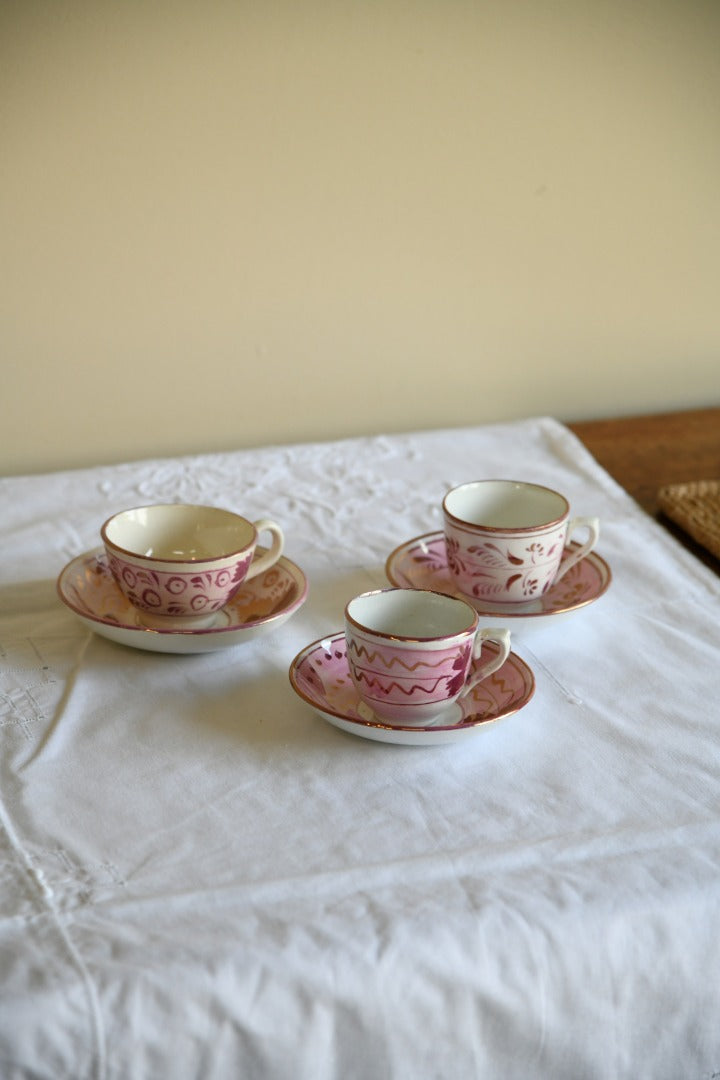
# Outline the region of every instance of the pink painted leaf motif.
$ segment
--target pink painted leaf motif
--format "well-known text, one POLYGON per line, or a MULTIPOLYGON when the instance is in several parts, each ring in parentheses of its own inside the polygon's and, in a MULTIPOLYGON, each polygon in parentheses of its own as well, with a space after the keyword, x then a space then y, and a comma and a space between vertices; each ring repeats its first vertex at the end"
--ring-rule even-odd
POLYGON ((471 646, 467 645, 460 656, 454 661, 452 666, 456 674, 449 678, 447 684, 448 697, 453 697, 460 692, 465 682, 465 674, 471 650, 471 646))
POLYGON ((147 585, 161 586, 161 581, 160 576, 154 571, 144 570, 140 569, 136 571, 137 581, 147 585))
POLYGON ((479 553, 483 555, 485 563, 490 566, 501 567, 509 563, 512 565, 522 565, 525 560, 513 554, 507 549, 503 550, 494 543, 489 542, 479 547, 473 547, 468 549, 474 553, 479 553))
POLYGON ((506 560, 502 551, 495 544, 489 543, 481 546, 474 545, 468 548, 468 552, 473 555, 480 557, 485 565, 498 568, 502 567, 506 565, 506 560))
POLYGON ((412 555, 412 562, 422 566, 437 567, 441 567, 447 560, 447 555, 445 560, 436 553, 429 552, 431 553, 415 554, 412 555))
POLYGON ((447 562, 450 569, 457 572, 463 571, 464 567, 459 558, 459 546, 456 540, 452 538, 448 538, 446 542, 446 552, 447 562))
POLYGON ((522 578, 522 574, 519 573, 512 575, 507 579, 505 587, 508 592, 512 585, 516 582, 522 578))

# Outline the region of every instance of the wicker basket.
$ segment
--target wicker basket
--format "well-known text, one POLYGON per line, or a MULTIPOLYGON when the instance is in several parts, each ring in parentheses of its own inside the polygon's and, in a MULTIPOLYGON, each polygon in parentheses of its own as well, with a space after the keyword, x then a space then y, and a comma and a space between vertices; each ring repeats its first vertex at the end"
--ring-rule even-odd
POLYGON ((658 502, 661 510, 695 540, 715 556, 720 558, 720 480, 703 480, 692 482, 669 485, 660 489, 658 493, 658 502))

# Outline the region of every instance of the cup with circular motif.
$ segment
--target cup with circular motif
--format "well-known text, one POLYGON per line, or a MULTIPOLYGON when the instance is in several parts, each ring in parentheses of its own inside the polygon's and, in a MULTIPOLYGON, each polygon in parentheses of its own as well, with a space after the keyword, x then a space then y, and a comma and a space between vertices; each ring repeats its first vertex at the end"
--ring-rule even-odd
POLYGON ((251 521, 236 513, 216 507, 187 504, 154 504, 120 511, 106 520, 100 531, 110 568, 121 591, 137 611, 141 621, 151 628, 198 629, 212 625, 219 611, 226 605, 245 582, 272 567, 282 555, 285 540, 280 526, 270 519, 251 521), (270 533, 271 543, 268 549, 256 555, 259 533, 270 533))

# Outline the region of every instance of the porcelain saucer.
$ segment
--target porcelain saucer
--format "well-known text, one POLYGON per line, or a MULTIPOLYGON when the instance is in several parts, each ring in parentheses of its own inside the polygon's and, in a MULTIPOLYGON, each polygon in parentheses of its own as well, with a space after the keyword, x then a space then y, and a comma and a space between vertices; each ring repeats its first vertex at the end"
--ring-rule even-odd
MULTIPOLYGON (((406 588, 429 589, 463 598, 472 604, 485 622, 500 619, 513 630, 529 627, 551 616, 555 618, 569 614, 597 600, 609 587, 612 575, 608 563, 594 550, 573 567, 541 597, 527 604, 517 605, 485 605, 482 600, 476 600, 461 593, 455 586, 448 567, 444 534, 439 531, 419 536, 397 547, 388 557, 385 568, 388 579, 395 586, 406 588)), ((575 546, 572 541, 565 551, 571 552, 575 546)))
MULTIPOLYGON (((431 722, 415 726, 395 726, 377 718, 360 698, 352 682, 347 661, 345 635, 340 632, 314 642, 302 650, 293 660, 289 670, 290 682, 297 694, 325 720, 344 731, 372 740, 396 744, 428 746, 459 742, 483 730, 492 722, 511 715, 526 705, 533 696, 535 685, 533 673, 526 663, 512 652, 501 667, 476 687, 459 703, 452 705, 431 722)), ((494 642, 487 642, 482 654, 498 649, 494 642)))
POLYGON ((74 558, 61 572, 56 583, 59 597, 90 630, 120 644, 151 651, 181 654, 209 652, 237 645, 254 639, 281 625, 304 603, 308 591, 308 583, 302 571, 287 558, 281 557, 275 565, 246 584, 218 614, 214 625, 200 629, 150 629, 141 624, 136 612, 120 591, 109 568, 104 548, 99 548, 74 558))

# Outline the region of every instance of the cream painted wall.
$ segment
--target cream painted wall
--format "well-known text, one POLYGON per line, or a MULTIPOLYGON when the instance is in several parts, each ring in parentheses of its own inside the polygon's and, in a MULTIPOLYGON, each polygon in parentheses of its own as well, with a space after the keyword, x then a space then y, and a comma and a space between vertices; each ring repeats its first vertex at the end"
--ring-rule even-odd
POLYGON ((16 473, 261 444, 484 422, 547 413, 566 419, 720 403, 720 3, 650 0, 419 0, 203 2, 4 0, 0 5, 0 356, 0 472, 16 473))

